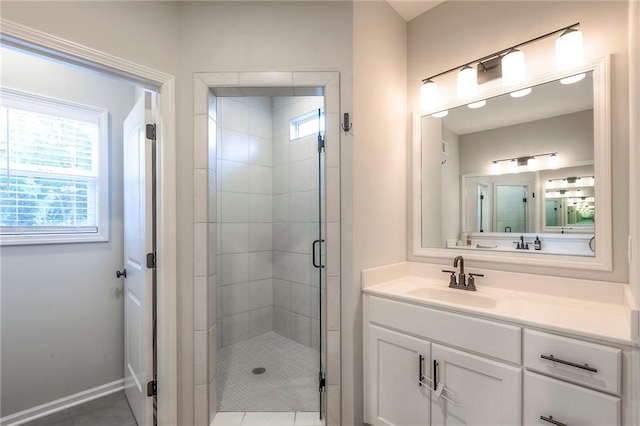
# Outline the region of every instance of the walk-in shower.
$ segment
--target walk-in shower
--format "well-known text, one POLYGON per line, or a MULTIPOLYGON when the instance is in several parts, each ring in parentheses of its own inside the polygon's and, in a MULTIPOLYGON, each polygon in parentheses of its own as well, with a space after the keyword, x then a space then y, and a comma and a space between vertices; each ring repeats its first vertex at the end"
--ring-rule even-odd
POLYGON ((325 298, 324 189, 324 100, 322 96, 292 96, 293 89, 252 89, 252 93, 266 96, 218 96, 216 102, 217 118, 214 135, 216 139, 217 187, 217 313, 218 334, 217 365, 217 411, 277 411, 318 412, 319 418, 324 409, 322 386, 324 381, 325 298))

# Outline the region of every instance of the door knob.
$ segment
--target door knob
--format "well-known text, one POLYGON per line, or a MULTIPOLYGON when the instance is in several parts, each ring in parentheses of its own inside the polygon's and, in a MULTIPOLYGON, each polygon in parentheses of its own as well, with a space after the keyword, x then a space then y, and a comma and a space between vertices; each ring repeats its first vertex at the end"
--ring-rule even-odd
POLYGON ((126 278, 127 276, 126 269, 123 269, 122 273, 120 270, 116 271, 116 277, 119 278, 122 276, 122 277, 126 278))

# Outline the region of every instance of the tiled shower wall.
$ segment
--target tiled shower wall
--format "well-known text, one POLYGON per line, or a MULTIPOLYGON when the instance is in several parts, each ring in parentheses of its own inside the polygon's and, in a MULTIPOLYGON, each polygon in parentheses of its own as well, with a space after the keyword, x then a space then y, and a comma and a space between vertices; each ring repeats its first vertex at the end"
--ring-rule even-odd
POLYGON ((218 233, 217 246, 220 274, 218 281, 218 315, 223 328, 218 346, 226 346, 272 331, 273 315, 272 180, 272 103, 270 97, 218 97, 217 161, 218 165, 218 233))
POLYGON ((290 140, 290 120, 323 107, 323 97, 273 97, 273 128, 274 134, 273 179, 274 293, 274 332, 308 346, 318 349, 319 315, 319 297, 318 270, 312 266, 312 243, 318 236, 318 198, 319 192, 317 138, 316 134, 297 139, 290 140))

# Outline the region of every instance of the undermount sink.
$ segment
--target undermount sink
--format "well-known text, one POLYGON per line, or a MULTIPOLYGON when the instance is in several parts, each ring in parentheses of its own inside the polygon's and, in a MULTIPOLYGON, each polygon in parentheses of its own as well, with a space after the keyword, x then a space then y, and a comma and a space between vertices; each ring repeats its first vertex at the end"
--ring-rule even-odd
POLYGON ((408 294, 419 297, 431 299, 438 301, 487 309, 495 308, 498 300, 495 299, 479 295, 474 292, 470 292, 463 290, 425 288, 414 289, 406 293, 408 294))

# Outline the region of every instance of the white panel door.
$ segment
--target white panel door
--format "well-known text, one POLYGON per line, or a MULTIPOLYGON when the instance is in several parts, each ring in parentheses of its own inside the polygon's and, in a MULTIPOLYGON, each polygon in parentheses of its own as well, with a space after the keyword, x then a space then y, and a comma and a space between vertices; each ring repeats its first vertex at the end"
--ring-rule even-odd
POLYGON ((430 396, 431 391, 428 386, 420 386, 418 378, 422 369, 425 383, 428 383, 430 358, 430 342, 400 333, 374 326, 369 324, 368 329, 368 389, 366 389, 368 408, 367 422, 373 425, 397 425, 416 426, 429 424, 430 396))
POLYGON ((455 403, 433 396, 431 413, 432 425, 471 425, 480 426, 519 425, 521 421, 520 411, 521 377, 521 369, 432 343, 432 359, 437 365, 432 376, 436 376, 437 381, 443 383, 446 389, 444 394, 453 399, 455 403))
POLYGON ((152 142, 146 139, 146 123, 151 123, 151 94, 147 93, 138 100, 124 123, 123 154, 124 166, 124 250, 126 274, 125 283, 125 351, 124 355, 125 365, 125 393, 139 426, 151 425, 153 421, 153 398, 147 396, 147 383, 153 379, 153 329, 152 325, 153 305, 153 280, 152 269, 148 269, 146 263, 146 255, 153 251, 152 180, 152 142))

